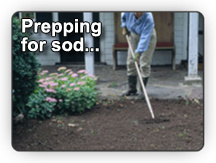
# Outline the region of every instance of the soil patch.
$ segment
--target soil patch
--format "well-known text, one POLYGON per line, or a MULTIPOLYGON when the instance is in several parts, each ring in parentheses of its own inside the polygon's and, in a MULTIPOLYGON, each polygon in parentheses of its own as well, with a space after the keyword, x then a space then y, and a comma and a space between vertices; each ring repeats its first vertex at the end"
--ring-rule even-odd
POLYGON ((101 151, 113 151, 117 150, 124 151, 128 151, 163 150, 200 150, 203 146, 204 141, 203 108, 203 102, 196 102, 180 100, 151 100, 152 105, 156 117, 159 118, 169 119, 169 121, 164 123, 149 123, 151 124, 139 123, 145 119, 152 119, 144 101, 114 100, 105 100, 100 102, 91 110, 81 115, 70 115, 54 116, 50 119, 42 121, 36 120, 26 120, 18 124, 13 124, 12 144, 15 149, 19 151, 44 151, 53 150, 76 151, 87 151, 92 150, 101 151))

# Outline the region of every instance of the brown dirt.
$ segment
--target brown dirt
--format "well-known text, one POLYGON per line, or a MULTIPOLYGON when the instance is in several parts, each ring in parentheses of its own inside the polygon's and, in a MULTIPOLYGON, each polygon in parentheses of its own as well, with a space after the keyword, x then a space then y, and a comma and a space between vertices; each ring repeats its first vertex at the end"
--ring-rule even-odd
POLYGON ((146 105, 144 101, 135 101, 121 100, 119 101, 102 101, 96 105, 93 109, 81 115, 63 116, 55 116, 50 119, 42 121, 36 120, 26 120, 13 126, 12 146, 19 151, 46 151, 51 150, 84 151, 94 150, 101 151, 128 150, 130 151, 135 150, 135 151, 139 150, 143 151, 148 150, 199 150, 203 147, 204 139, 203 114, 203 102, 197 103, 190 101, 189 103, 183 100, 152 100, 151 103, 157 118, 162 118, 169 119, 169 122, 149 124, 139 123, 144 119, 151 119, 151 118, 146 105))

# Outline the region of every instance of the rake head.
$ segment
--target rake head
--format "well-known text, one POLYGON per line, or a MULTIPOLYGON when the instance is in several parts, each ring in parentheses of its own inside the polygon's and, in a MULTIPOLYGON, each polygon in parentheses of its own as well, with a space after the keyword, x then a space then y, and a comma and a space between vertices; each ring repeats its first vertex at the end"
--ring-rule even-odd
POLYGON ((147 119, 139 120, 138 122, 141 124, 148 124, 161 123, 167 122, 171 121, 168 119, 164 119, 156 118, 154 119, 147 119))

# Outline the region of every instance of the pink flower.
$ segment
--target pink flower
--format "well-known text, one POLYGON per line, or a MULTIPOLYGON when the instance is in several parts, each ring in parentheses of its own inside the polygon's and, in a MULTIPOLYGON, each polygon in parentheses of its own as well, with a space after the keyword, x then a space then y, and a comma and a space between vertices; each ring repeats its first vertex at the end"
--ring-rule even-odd
POLYGON ((49 100, 53 98, 49 97, 46 97, 45 101, 46 100, 47 101, 51 101, 49 100))
POLYGON ((45 91, 48 92, 52 93, 56 93, 56 91, 54 89, 50 88, 46 88, 45 91))
POLYGON ((81 79, 85 79, 86 77, 87 76, 82 76, 81 79))
POLYGON ((68 92, 72 90, 71 88, 67 88, 66 92, 68 92))
POLYGON ((49 102, 56 102, 58 101, 54 98, 48 97, 47 96, 45 100, 49 102))
POLYGON ((68 69, 64 72, 68 73, 66 72, 72 72, 72 70, 71 69, 68 69))
POLYGON ((41 87, 46 88, 47 86, 48 85, 40 84, 39 87, 41 87))
POLYGON ((39 74, 43 75, 49 72, 47 71, 49 70, 44 70, 39 74))
POLYGON ((59 66, 58 71, 66 70, 68 68, 64 67, 60 67, 59 66))
POLYGON ((56 76, 63 76, 63 74, 59 74, 56 76))
POLYGON ((81 81, 76 84, 80 85, 85 85, 86 82, 85 81, 81 81))
POLYGON ((66 85, 63 85, 60 87, 65 88, 66 85))
POLYGON ((73 74, 73 71, 72 71, 68 73, 70 74, 69 75, 73 74))
POLYGON ((67 81, 67 77, 63 78, 60 79, 63 81, 67 81))
POLYGON ((45 79, 41 79, 37 82, 43 82, 44 80, 45 79))
POLYGON ((81 88, 77 87, 73 89, 76 91, 79 91, 80 89, 81 88))
POLYGON ((49 81, 51 79, 53 79, 53 77, 48 77, 44 80, 49 81))
POLYGON ((92 78, 95 78, 97 76, 89 74, 88 76, 92 78))
POLYGON ((45 85, 49 85, 49 82, 44 82, 41 84, 45 85))
POLYGON ((45 73, 48 73, 48 70, 44 70, 41 72, 45 73))
POLYGON ((53 73, 49 74, 51 76, 55 76, 59 74, 57 73, 53 73))
POLYGON ((55 82, 53 81, 49 81, 49 85, 55 82))
POLYGON ((54 98, 50 99, 50 102, 56 102, 58 101, 54 98))
POLYGON ((76 73, 87 73, 87 71, 83 69, 84 70, 80 70, 76 73))
POLYGON ((71 83, 70 86, 72 87, 76 85, 76 83, 71 83))
POLYGON ((74 78, 78 76, 78 74, 74 73, 70 76, 72 76, 74 78))
POLYGON ((58 83, 53 83, 55 82, 51 83, 50 84, 51 87, 58 86, 58 83))
POLYGON ((61 99, 59 99, 59 102, 63 102, 63 100, 61 99))

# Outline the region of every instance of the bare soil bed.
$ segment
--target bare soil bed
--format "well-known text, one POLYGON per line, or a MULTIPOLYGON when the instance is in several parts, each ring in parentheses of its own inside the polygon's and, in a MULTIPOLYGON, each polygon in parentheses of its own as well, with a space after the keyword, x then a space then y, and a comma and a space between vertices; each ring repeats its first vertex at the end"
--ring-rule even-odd
POLYGON ((156 100, 151 100, 151 101, 156 117, 169 119, 169 122, 148 124, 142 123, 140 122, 144 119, 152 119, 144 101, 115 100, 107 101, 105 100, 100 102, 91 110, 79 115, 69 115, 55 116, 50 119, 42 121, 38 120, 25 120, 22 122, 13 125, 12 132, 12 144, 14 149, 20 151, 92 151, 141 151, 154 150, 158 151, 167 150, 199 150, 203 147, 204 141, 204 135, 203 102, 197 102, 181 100, 156 100))

